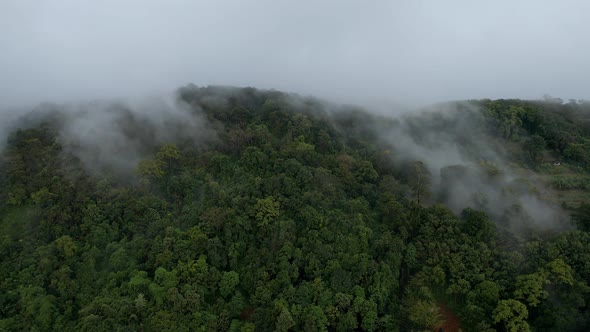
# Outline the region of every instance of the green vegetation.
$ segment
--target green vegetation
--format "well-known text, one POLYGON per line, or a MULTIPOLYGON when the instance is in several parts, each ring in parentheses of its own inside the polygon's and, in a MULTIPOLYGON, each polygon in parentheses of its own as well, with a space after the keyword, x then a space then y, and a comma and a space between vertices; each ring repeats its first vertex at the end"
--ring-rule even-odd
POLYGON ((503 130, 514 132, 511 139, 522 144, 522 148, 530 157, 526 164, 537 171, 545 183, 558 191, 550 199, 557 201, 568 206, 578 206, 590 200, 590 102, 586 101, 577 102, 571 99, 569 103, 564 103, 558 99, 551 99, 541 102, 532 102, 517 100, 477 101, 476 104, 483 107, 496 133, 500 134, 503 130))
MULTIPOLYGON (((190 114, 208 119, 218 137, 203 145, 182 139, 143 147, 149 153, 136 166, 134 180, 114 172, 97 175, 89 173, 80 159, 59 140, 60 117, 52 117, 10 135, 0 166, 0 330, 13 331, 352 331, 420 331, 437 329, 447 318, 444 311, 450 310, 459 318, 462 331, 588 331, 590 322, 590 205, 571 206, 578 229, 555 234, 512 235, 501 223, 492 222, 486 213, 468 208, 458 215, 442 204, 431 204, 429 171, 420 160, 397 164, 388 144, 379 140, 372 128, 396 124, 349 108, 332 115, 319 101, 251 89, 198 88, 190 85, 179 90, 179 98, 191 105, 190 114)), ((586 190, 590 167, 590 136, 588 104, 563 104, 516 101, 476 101, 484 109, 484 126, 500 139, 515 142, 524 154, 513 157, 523 165, 553 178, 558 190, 573 188, 586 190), (542 168, 548 157, 571 164, 578 177, 573 183, 542 168)), ((457 167, 444 169, 448 182, 467 171, 457 167)), ((484 161, 490 179, 499 171, 484 161)))

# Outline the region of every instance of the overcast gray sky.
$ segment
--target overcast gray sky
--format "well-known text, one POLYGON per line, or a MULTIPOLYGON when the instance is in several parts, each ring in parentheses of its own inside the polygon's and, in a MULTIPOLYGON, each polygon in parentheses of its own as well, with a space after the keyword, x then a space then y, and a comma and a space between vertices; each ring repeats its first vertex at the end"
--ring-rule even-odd
POLYGON ((91 1, 76 0, 66 1, 1 0, 0 5, 0 105, 144 95, 168 91, 190 82, 200 85, 217 84, 271 88, 313 95, 337 101, 352 102, 371 100, 422 103, 451 99, 512 97, 539 98, 545 93, 564 98, 590 98, 590 1, 581 0, 419 1, 301 1, 272 0, 232 1, 125 1, 121 0, 91 1))

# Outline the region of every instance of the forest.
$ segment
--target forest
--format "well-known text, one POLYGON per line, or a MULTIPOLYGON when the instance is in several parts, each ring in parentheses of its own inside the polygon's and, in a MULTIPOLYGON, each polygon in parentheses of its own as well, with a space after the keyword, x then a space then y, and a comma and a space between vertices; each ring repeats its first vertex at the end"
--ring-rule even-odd
POLYGON ((139 103, 97 102, 73 106, 43 104, 15 121, 5 134, 0 159, 0 331, 463 331, 590 331, 590 102, 549 98, 542 100, 475 100, 441 103, 412 113, 388 114, 272 90, 215 86, 199 87, 192 84, 179 88, 172 101, 139 103))

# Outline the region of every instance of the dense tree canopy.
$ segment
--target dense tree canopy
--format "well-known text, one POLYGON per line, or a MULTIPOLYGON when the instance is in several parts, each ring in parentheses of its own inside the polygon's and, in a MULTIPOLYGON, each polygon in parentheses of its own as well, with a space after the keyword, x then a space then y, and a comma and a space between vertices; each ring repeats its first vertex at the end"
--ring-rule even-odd
MULTIPOLYGON (((346 109, 334 114, 322 103, 272 91, 188 86, 179 90, 179 98, 191 106, 189 111, 208 120, 218 136, 203 146, 184 139, 145 147, 149 152, 135 167, 135 179, 112 172, 92 174, 59 138, 59 116, 12 132, 0 163, 0 330, 129 331, 351 331, 420 331, 437 329, 457 318, 463 331, 526 331, 530 330, 587 331, 590 327, 590 228, 588 203, 572 207, 578 229, 555 234, 512 234, 481 211, 467 208, 459 215, 430 197, 431 173, 419 159, 399 164, 369 128, 384 121, 354 109, 346 109)), ((587 123, 589 106, 500 100, 473 102, 484 108, 486 128, 506 140, 520 143, 531 168, 543 164, 543 155, 554 153, 560 160, 575 164, 582 176, 590 167, 590 128, 587 123)), ((457 167, 444 170, 449 182, 464 171, 457 167)))

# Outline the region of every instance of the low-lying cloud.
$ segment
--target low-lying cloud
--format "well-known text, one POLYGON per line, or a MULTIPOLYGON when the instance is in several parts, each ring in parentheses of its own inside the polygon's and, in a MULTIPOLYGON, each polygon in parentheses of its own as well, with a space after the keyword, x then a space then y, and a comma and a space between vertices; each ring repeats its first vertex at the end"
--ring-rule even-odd
POLYGON ((192 147, 198 147, 212 142, 216 136, 214 129, 196 106, 191 106, 172 95, 161 95, 157 97, 114 100, 102 100, 84 103, 52 104, 41 104, 31 112, 22 115, 17 112, 10 113, 13 121, 4 122, 0 131, 2 144, 6 143, 7 135, 17 128, 24 129, 37 126, 43 122, 50 122, 57 131, 57 138, 63 150, 63 158, 76 157, 88 172, 94 175, 113 175, 123 179, 132 175, 140 159, 151 157, 158 147, 166 143, 182 144, 187 143, 192 147))
POLYGON ((88 169, 97 172, 107 170, 127 173, 134 169, 139 160, 153 152, 154 147, 166 143, 180 143, 188 140, 194 145, 212 137, 212 131, 206 120, 189 107, 181 102, 170 98, 152 98, 123 102, 97 102, 88 104, 67 106, 64 111, 63 128, 59 135, 59 139, 66 150, 79 158, 88 169))
POLYGON ((468 207, 485 211, 495 220, 518 232, 534 229, 539 230, 558 230, 570 227, 567 215, 557 206, 540 198, 540 194, 548 190, 542 182, 532 180, 532 172, 514 165, 514 156, 510 156, 504 149, 505 141, 488 134, 484 117, 477 107, 469 103, 452 103, 435 106, 423 113, 416 113, 403 116, 394 127, 381 131, 381 138, 393 147, 392 158, 401 165, 405 162, 414 161, 422 161, 431 175, 432 201, 444 203, 457 213, 468 207))

